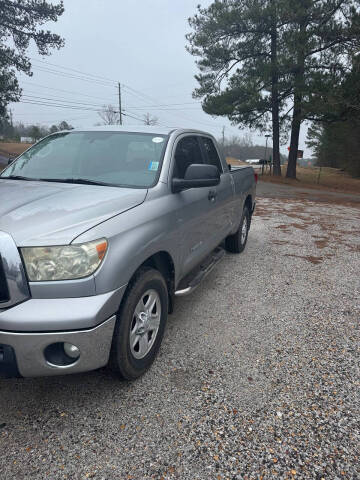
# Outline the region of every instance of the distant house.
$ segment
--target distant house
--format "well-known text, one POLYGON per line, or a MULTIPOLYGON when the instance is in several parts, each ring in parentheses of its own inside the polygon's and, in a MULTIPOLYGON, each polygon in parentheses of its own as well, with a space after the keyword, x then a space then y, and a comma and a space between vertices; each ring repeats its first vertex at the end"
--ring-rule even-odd
POLYGON ((261 159, 246 159, 245 162, 251 165, 259 165, 261 163, 261 159))
POLYGON ((20 142, 23 143, 33 143, 33 141, 32 137, 24 136, 25 137, 20 137, 20 142))

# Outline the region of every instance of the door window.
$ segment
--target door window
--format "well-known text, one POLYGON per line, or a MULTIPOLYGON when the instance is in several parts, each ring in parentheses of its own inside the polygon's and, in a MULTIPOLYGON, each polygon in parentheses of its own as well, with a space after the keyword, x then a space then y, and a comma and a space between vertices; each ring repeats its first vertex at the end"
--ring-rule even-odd
POLYGON ((185 175, 186 170, 190 164, 199 164, 204 163, 200 146, 199 142, 198 137, 194 136, 188 136, 183 138, 178 142, 175 153, 175 162, 174 166, 173 177, 183 179, 185 175))
POLYGON ((201 138, 205 153, 205 163, 216 166, 219 170, 221 172, 223 171, 221 162, 217 151, 215 146, 213 142, 210 138, 205 137, 201 137, 201 138))

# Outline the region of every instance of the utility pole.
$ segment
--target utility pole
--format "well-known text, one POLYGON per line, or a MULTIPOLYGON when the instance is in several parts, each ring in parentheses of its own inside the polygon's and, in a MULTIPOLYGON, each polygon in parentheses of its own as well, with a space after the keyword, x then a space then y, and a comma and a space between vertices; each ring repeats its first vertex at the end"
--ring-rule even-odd
POLYGON ((224 150, 225 140, 225 126, 223 126, 222 131, 222 144, 224 150))
MULTIPOLYGON (((266 140, 265 154, 265 158, 266 164, 267 166, 267 152, 268 144, 268 140, 271 136, 270 134, 266 134, 265 136, 266 140)), ((270 166, 270 176, 271 174, 271 164, 270 166)), ((262 175, 263 173, 263 171, 265 170, 262 170, 262 175)), ((264 169, 264 165, 263 168, 264 169)))
POLYGON ((118 89, 119 105, 119 124, 122 125, 122 113, 121 96, 121 85, 119 81, 118 84, 118 89))

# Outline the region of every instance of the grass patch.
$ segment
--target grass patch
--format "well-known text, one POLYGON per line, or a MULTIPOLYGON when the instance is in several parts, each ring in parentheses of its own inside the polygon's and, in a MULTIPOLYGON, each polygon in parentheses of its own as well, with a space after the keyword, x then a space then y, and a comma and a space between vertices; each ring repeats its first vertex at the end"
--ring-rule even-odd
POLYGON ((297 180, 285 178, 287 165, 282 165, 282 173, 283 177, 278 177, 270 176, 268 171, 258 178, 262 181, 286 184, 299 187, 306 187, 319 189, 334 190, 346 192, 351 192, 360 193, 360 178, 354 178, 343 172, 341 170, 328 167, 322 167, 320 172, 320 167, 297 167, 297 180))
POLYGON ((27 143, 13 142, 0 142, 0 154, 8 157, 17 156, 24 152, 27 148, 29 148, 32 144, 27 143))
POLYGON ((247 166, 249 165, 245 162, 232 157, 226 157, 226 162, 231 165, 238 166, 247 165, 247 166))

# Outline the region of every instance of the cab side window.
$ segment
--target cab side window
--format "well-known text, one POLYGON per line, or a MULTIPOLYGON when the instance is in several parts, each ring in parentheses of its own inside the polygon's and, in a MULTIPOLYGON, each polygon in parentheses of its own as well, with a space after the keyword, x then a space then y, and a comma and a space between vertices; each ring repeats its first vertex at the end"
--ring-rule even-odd
POLYGON ((183 138, 178 142, 175 153, 175 162, 173 174, 173 177, 183 179, 187 168, 191 164, 199 164, 204 163, 198 137, 194 136, 188 136, 183 138))
POLYGON ((205 137, 201 137, 201 139, 205 153, 205 163, 216 166, 219 170, 221 173, 223 170, 222 165, 217 151, 215 146, 213 142, 210 138, 205 137))

